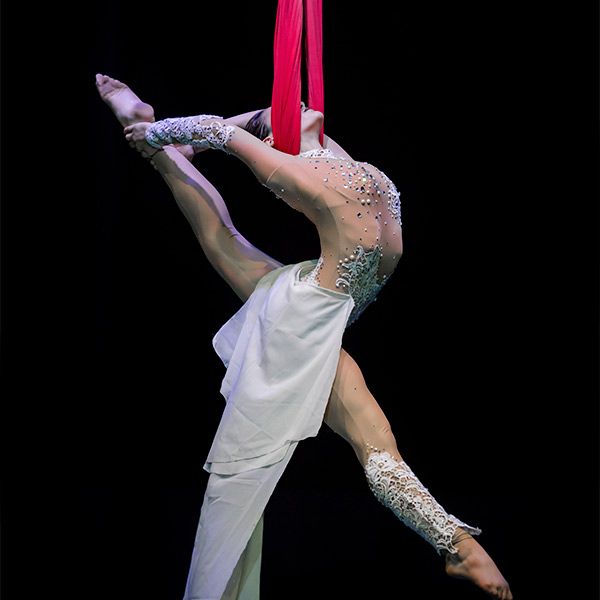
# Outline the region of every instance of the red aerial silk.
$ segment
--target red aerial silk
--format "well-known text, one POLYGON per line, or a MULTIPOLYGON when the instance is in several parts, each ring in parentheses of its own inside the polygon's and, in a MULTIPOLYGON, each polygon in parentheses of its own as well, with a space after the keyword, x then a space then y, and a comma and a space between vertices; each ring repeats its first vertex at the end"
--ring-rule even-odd
MULTIPOLYGON (((301 50, 303 15, 306 23, 305 49, 308 79, 308 107, 324 113, 324 92, 322 54, 322 0, 303 0, 290 0, 278 0, 278 5, 274 41, 274 77, 271 107, 271 120, 275 148, 295 156, 300 152, 301 95, 301 50)), ((323 144, 324 128, 322 125, 320 133, 320 143, 323 144)))

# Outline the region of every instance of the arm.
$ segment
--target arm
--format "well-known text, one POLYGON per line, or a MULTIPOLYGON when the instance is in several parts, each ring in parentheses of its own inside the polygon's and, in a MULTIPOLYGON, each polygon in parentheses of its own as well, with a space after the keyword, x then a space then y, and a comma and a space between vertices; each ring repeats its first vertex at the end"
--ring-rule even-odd
MULTIPOLYGON (((244 113, 223 119, 223 122, 229 125, 235 125, 243 129, 245 129, 248 122, 256 113, 264 109, 260 109, 256 110, 250 111, 244 113)), ((352 157, 336 142, 332 138, 325 134, 324 137, 324 148, 330 148, 335 154, 352 160, 352 157)), ((193 149, 196 152, 204 150, 197 146, 193 149)))
MULTIPOLYGON (((231 125, 236 125, 244 130, 249 120, 262 109, 251 111, 224 119, 224 122, 231 125)), ((323 146, 332 150, 335 154, 352 160, 352 157, 336 142, 332 138, 325 134, 323 146)))
POLYGON ((228 125, 223 118, 213 115, 198 115, 190 117, 166 119, 152 123, 137 123, 125 128, 126 138, 142 150, 149 145, 156 148, 172 144, 189 144, 206 148, 218 149, 234 155, 247 164, 261 183, 265 184, 271 174, 285 162, 296 160, 293 156, 275 149, 264 143, 237 125, 228 125))
POLYGON ((244 129, 251 118, 258 112, 264 109, 257 109, 259 110, 254 110, 237 115, 224 119, 224 123, 231 125, 235 125, 244 129))
MULTIPOLYGON (((224 119, 224 123, 231 125, 236 125, 244 129, 251 118, 258 112, 264 109, 258 109, 237 115, 224 119)), ((352 157, 336 142, 332 138, 325 134, 324 137, 323 147, 331 149, 335 154, 352 160, 352 157)))
MULTIPOLYGON (((250 111, 229 117, 223 120, 225 124, 232 125, 236 125, 244 130, 249 120, 258 112, 263 109, 261 109, 250 111)), ((197 145, 193 146, 194 154, 201 152, 208 149, 197 145)))

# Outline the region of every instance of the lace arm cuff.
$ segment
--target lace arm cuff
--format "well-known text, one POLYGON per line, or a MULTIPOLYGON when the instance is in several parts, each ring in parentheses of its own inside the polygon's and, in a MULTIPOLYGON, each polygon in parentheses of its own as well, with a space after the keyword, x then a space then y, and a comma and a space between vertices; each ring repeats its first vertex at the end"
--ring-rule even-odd
POLYGON ((197 115, 197 116, 178 118, 169 118, 152 123, 145 132, 145 137, 148 144, 155 148, 160 148, 165 145, 176 143, 183 144, 190 144, 195 147, 220 149, 226 151, 226 144, 231 138, 235 130, 233 126, 214 120, 209 123, 203 122, 213 119, 222 119, 222 117, 214 115, 197 115))

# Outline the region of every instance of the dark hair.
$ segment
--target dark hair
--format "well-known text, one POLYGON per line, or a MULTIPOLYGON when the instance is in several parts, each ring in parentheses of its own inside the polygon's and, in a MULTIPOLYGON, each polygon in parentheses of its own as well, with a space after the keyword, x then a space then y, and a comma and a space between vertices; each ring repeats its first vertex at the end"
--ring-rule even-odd
POLYGON ((244 128, 247 131, 253 135, 261 140, 265 139, 271 133, 266 123, 262 117, 266 109, 263 109, 254 114, 249 120, 244 128))

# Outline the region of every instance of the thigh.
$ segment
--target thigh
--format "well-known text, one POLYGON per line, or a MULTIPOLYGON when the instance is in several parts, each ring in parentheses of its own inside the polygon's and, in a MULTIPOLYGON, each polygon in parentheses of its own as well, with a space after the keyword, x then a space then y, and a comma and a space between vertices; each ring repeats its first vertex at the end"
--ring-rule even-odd
MULTIPOLYGON (((158 169, 171 191, 180 209, 191 227, 209 262, 241 299, 245 301, 255 288, 258 281, 268 272, 283 265, 250 243, 234 226, 226 203, 217 188, 175 148, 171 146, 165 146, 164 151, 156 163, 158 169)), ((246 200, 254 203, 254 198, 246 200)))
POLYGON ((325 423, 335 432, 351 444, 361 464, 365 464, 369 451, 370 446, 387 450, 395 456, 400 457, 390 423, 384 412, 368 388, 361 370, 356 361, 342 348, 334 382, 324 417, 325 423))
POLYGON ((226 233, 227 239, 205 248, 205 252, 210 262, 218 273, 233 290, 244 303, 251 294, 262 277, 271 271, 284 265, 254 246, 234 228, 226 233))

